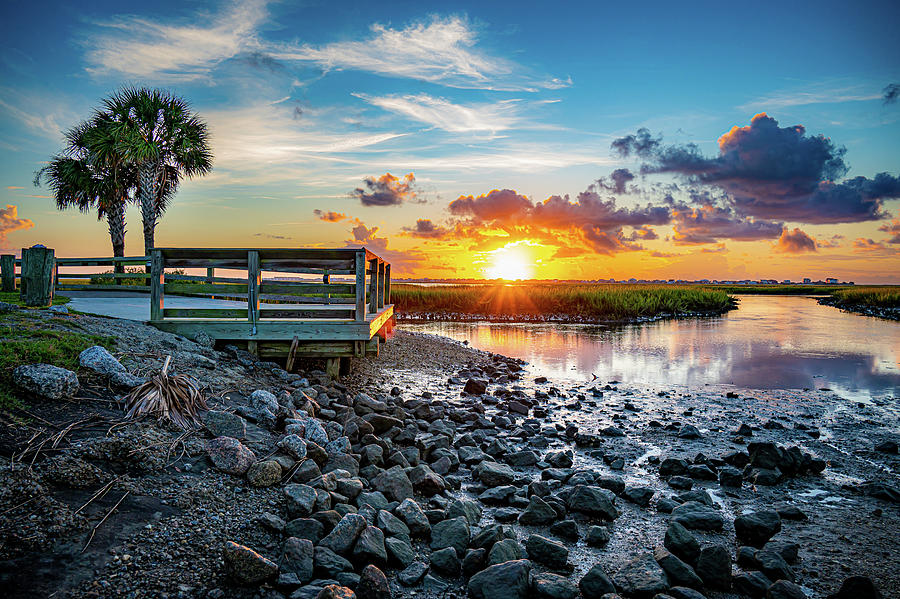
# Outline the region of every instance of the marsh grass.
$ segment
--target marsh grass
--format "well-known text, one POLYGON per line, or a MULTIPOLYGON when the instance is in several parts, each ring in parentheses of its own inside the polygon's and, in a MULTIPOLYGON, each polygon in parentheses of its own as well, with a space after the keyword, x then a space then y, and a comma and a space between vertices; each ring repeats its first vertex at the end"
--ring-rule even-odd
POLYGON ((832 293, 837 306, 847 305, 862 306, 881 308, 900 308, 900 287, 855 287, 839 289, 832 293))
POLYGON ((102 345, 108 349, 115 349, 115 338, 70 331, 60 328, 48 328, 46 323, 37 315, 23 311, 4 315, 0 323, 0 411, 23 406, 12 383, 12 371, 20 365, 39 363, 45 363, 77 371, 79 354, 85 349, 94 345, 102 345))
POLYGON ((446 315, 459 314, 522 319, 553 317, 566 317, 589 321, 612 321, 684 313, 722 313, 735 307, 735 301, 724 291, 690 286, 573 284, 553 283, 551 284, 424 286, 402 284, 392 286, 391 298, 397 313, 412 315, 446 315))

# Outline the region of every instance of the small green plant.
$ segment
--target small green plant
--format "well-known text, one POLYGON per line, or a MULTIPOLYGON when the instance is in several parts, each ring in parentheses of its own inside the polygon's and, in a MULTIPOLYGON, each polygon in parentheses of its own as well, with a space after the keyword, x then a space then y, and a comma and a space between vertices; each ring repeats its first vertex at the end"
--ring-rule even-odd
MULTIPOLYGON (((0 302, 8 303, 23 307, 24 305, 21 300, 20 294, 17 290, 16 292, 0 292, 0 302)), ((70 298, 58 295, 54 295, 53 301, 53 305, 61 305, 69 302, 70 298)))

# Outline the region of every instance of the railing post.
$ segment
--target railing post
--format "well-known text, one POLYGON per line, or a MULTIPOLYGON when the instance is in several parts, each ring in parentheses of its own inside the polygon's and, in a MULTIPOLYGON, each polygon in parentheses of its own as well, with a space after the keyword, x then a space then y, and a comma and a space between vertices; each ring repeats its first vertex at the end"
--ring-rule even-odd
POLYGON ((55 285, 54 276, 56 262, 54 250, 41 246, 23 249, 22 254, 21 286, 20 294, 25 305, 31 307, 46 307, 52 305, 53 294, 55 285))
POLYGON ((385 266, 385 272, 384 295, 384 305, 391 305, 391 264, 387 263, 385 266))
POLYGON ((161 249, 151 249, 150 272, 150 318, 151 322, 159 321, 163 319, 164 309, 164 258, 161 249))
POLYGON ((257 331, 257 325, 259 314, 260 305, 259 298, 259 286, 261 282, 261 275, 259 255, 258 251, 252 250, 248 252, 248 319, 252 326, 251 335, 256 335, 257 331))
POLYGON ((215 275, 215 268, 209 267, 206 270, 207 283, 213 283, 213 279, 215 275))
POLYGON ((365 296, 366 292, 365 281, 366 262, 365 257, 365 250, 358 250, 355 254, 355 268, 356 280, 355 289, 356 295, 355 320, 361 322, 366 320, 366 307, 365 296))
MULTIPOLYGON (((327 285, 330 284, 330 275, 326 269, 323 275, 323 284, 327 285)), ((330 300, 331 294, 327 290, 324 294, 324 304, 330 304, 330 300)))
POLYGON ((376 258, 369 261, 370 280, 369 299, 369 312, 373 314, 377 313, 378 309, 379 268, 378 264, 379 260, 376 258))
POLYGON ((385 278, 386 266, 383 261, 379 260, 378 263, 378 277, 379 281, 378 290, 378 308, 384 307, 385 303, 384 299, 385 287, 385 278))
POLYGON ((5 254, 0 257, 0 279, 2 279, 2 286, 0 289, 4 292, 15 292, 15 256, 12 254, 5 254))

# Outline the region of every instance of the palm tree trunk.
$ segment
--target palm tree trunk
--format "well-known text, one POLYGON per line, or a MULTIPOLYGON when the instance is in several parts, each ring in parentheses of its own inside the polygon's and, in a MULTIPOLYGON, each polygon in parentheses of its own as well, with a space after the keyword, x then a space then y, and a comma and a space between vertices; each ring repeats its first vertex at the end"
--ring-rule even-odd
MULTIPOLYGON (((125 220, 126 212, 124 202, 116 204, 109 209, 106 214, 108 226, 114 257, 124 257, 125 239, 125 220)), ((114 265, 114 274, 124 273, 124 265, 118 263, 114 265)), ((120 284, 121 280, 116 278, 115 285, 120 284)))
POLYGON ((154 162, 145 162, 140 168, 139 198, 143 225, 143 232, 145 252, 145 257, 150 255, 155 243, 154 238, 158 215, 156 208, 156 199, 158 191, 158 173, 159 165, 154 162))

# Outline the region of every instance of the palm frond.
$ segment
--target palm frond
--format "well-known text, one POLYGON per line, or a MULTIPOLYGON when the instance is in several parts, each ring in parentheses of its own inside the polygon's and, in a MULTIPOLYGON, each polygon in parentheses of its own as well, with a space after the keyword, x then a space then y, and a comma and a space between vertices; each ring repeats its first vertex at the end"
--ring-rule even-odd
POLYGON ((161 372, 146 383, 134 389, 125 399, 126 418, 131 419, 154 416, 160 421, 167 420, 185 430, 195 428, 200 422, 199 413, 207 408, 206 402, 195 381, 186 375, 168 375, 167 372, 172 356, 167 356, 161 372))

